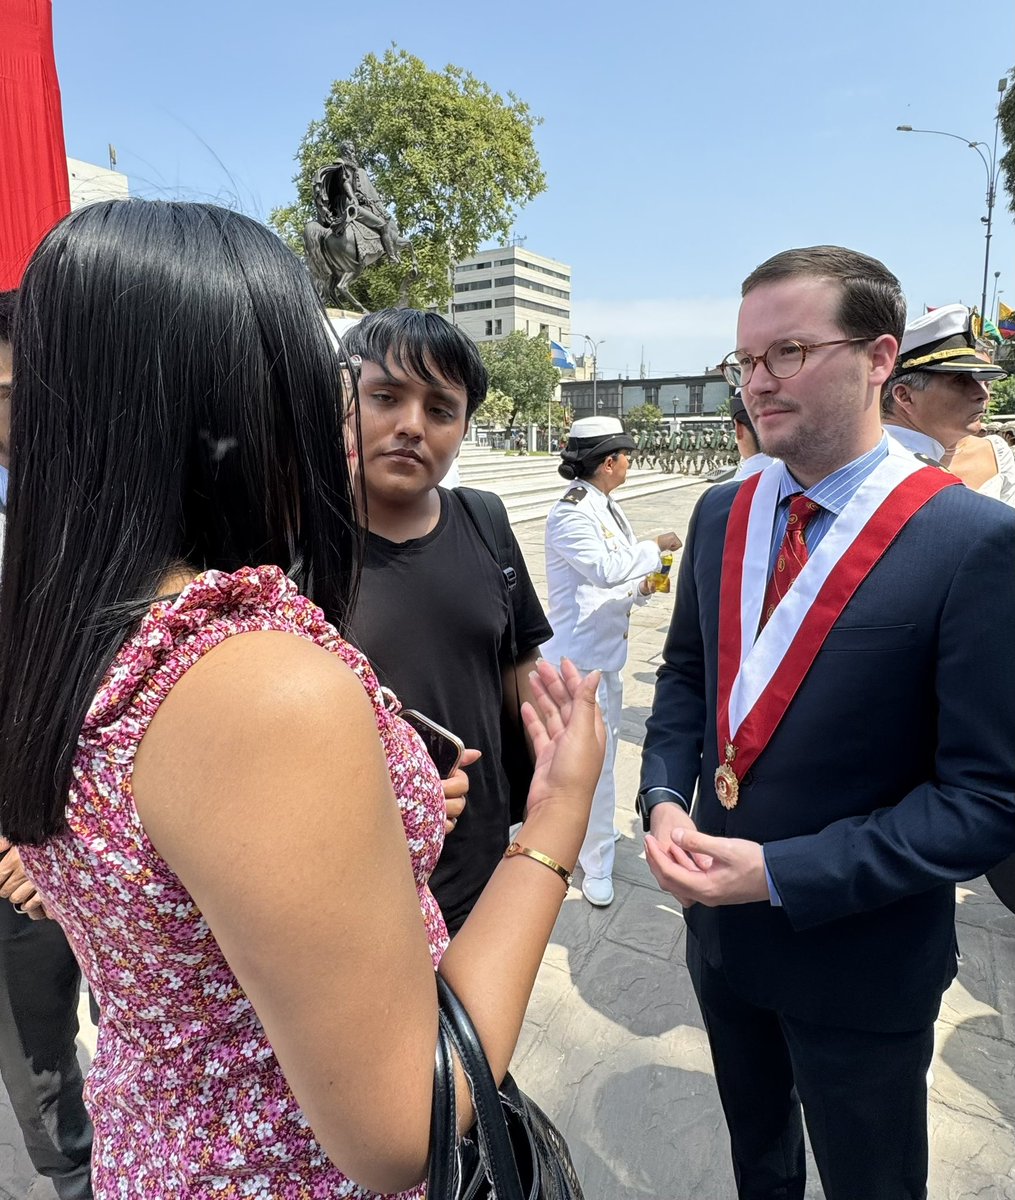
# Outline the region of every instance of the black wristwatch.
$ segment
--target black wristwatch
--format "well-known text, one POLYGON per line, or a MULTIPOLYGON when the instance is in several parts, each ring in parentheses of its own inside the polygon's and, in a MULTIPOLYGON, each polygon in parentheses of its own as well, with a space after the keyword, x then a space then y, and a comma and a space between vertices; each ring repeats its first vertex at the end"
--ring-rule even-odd
POLYGON ((676 803, 687 812, 686 806, 679 795, 669 788, 656 786, 644 789, 638 793, 636 800, 636 808, 642 819, 643 831, 650 832, 650 818, 651 810, 657 805, 664 802, 676 803))

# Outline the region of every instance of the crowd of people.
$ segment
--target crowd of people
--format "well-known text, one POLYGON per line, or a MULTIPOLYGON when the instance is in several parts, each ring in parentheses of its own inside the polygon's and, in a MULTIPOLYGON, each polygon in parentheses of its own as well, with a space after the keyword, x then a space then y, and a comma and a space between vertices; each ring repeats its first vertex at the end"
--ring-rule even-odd
MULTIPOLYGON (((439 971, 470 1011, 495 1077, 506 1073, 538 968, 577 864, 585 900, 600 908, 613 902, 614 770, 631 611, 667 588, 676 532, 640 540, 616 499, 637 444, 613 418, 577 420, 559 457, 566 488, 547 516, 545 614, 502 505, 489 494, 443 485, 487 384, 476 346, 438 315, 401 308, 369 315, 338 339, 299 261, 256 221, 211 205, 120 200, 79 209, 48 233, 0 317, 0 427, 6 524, 0 599, 0 826, 0 1068, 36 1166, 67 1200, 424 1196, 430 1141, 439 971), (74 1057, 79 963, 98 1009, 98 1046, 83 1092, 74 1057), (418 736, 419 720, 453 756, 446 765, 418 736)), ((1010 452, 975 436, 997 368, 978 351, 967 310, 950 305, 908 325, 900 283, 880 261, 836 246, 778 253, 745 280, 735 349, 724 362, 742 468, 701 497, 687 532, 644 750, 638 803, 651 875, 685 907, 688 971, 704 1017, 742 1200, 804 1197, 804 1122, 829 1200, 909 1200, 927 1195, 927 1077, 940 998, 955 973, 954 888, 1015 852, 1015 701, 1006 685, 1015 649, 1015 483, 1010 452), (980 655, 974 611, 989 594, 998 631, 991 656, 980 655)), ((459 1088, 460 1130, 472 1122, 468 1088, 459 1088)))

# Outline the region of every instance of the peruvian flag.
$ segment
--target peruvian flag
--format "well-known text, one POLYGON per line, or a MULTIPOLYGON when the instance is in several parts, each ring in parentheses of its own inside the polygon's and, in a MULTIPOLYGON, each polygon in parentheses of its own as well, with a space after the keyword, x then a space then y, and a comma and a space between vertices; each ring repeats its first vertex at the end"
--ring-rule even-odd
POLYGON ((69 181, 63 131, 60 93, 54 57, 51 0, 0 0, 0 236, 0 291, 18 287, 28 259, 46 232, 70 210, 69 181))

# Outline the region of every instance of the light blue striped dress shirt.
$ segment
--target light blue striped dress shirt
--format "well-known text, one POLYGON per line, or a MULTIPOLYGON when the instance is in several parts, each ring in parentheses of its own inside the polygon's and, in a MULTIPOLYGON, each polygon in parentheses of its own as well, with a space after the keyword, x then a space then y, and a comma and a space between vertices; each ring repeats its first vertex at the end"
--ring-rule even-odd
POLYGON ((866 479, 889 454, 888 438, 886 434, 875 448, 834 472, 807 490, 794 478, 785 464, 781 465, 781 477, 769 564, 769 576, 774 572, 779 550, 785 534, 791 497, 803 491, 804 496, 820 506, 821 510, 813 516, 807 526, 805 538, 809 553, 813 553, 841 511, 866 479))

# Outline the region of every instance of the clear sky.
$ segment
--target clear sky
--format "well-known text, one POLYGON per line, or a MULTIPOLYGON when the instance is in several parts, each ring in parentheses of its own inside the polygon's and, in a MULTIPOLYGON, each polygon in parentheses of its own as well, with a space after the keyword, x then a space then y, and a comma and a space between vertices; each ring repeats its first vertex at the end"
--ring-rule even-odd
MULTIPOLYGON (((349 75, 366 53, 396 43, 438 69, 450 62, 527 101, 544 122, 535 134, 549 188, 517 218, 516 231, 531 249, 573 266, 573 330, 606 340, 598 357, 603 375, 638 374, 642 357, 652 374, 700 371, 733 347, 740 280, 778 249, 824 242, 845 244, 880 257, 901 279, 914 315, 926 304, 979 303, 983 276, 986 173, 976 153, 956 139, 896 132, 897 124, 951 132, 992 146, 998 81, 1015 62, 1015 4, 964 6, 949 0, 856 0, 836 5, 789 0, 688 3, 684 0, 488 5, 450 0, 390 0, 364 5, 224 0, 177 0, 169 5, 123 0, 54 0, 54 23, 68 155, 104 165, 110 141, 135 195, 217 199, 260 217, 293 197, 294 153, 309 122, 320 115, 332 80, 349 75)), ((997 281, 1003 300, 1015 307, 1015 231, 1005 195, 999 191, 991 250, 988 307, 997 281)))

